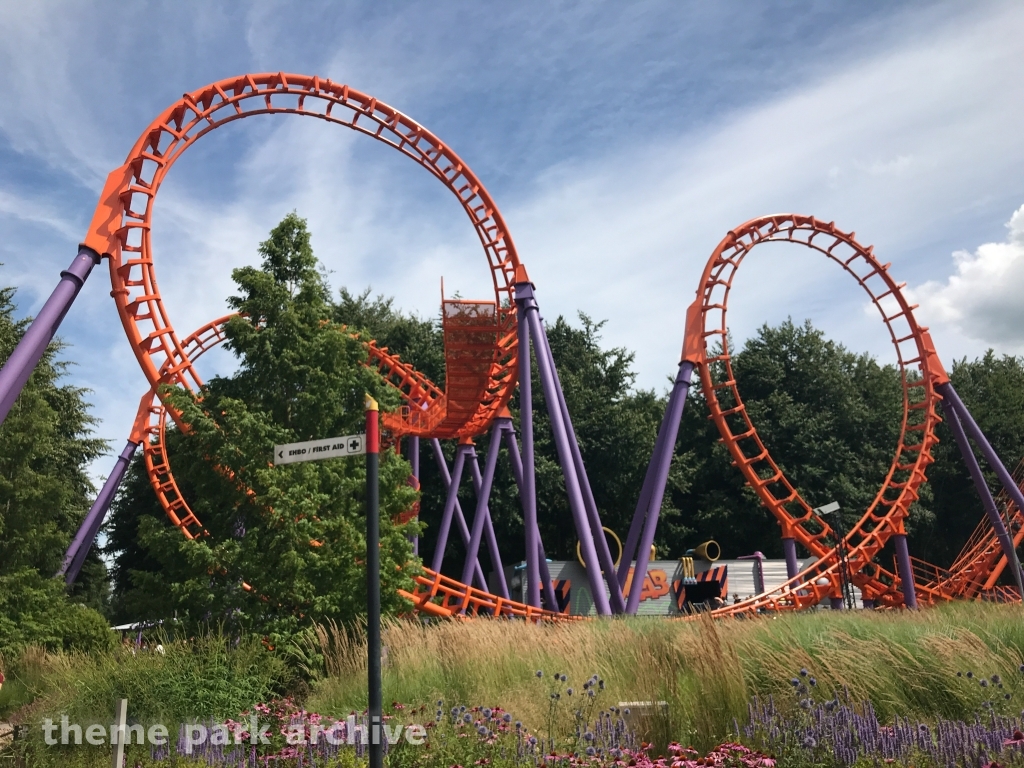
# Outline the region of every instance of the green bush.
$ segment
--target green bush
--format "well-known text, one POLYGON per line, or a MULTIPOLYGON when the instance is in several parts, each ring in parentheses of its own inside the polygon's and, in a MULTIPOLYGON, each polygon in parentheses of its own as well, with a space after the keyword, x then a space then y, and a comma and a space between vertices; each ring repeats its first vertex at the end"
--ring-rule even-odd
POLYGON ((31 645, 41 646, 53 651, 64 650, 68 651, 99 652, 109 650, 115 645, 116 637, 110 630, 105 618, 95 610, 71 602, 65 594, 63 581, 41 577, 35 569, 25 568, 0 577, 0 653, 8 657, 15 656, 22 649, 31 645))

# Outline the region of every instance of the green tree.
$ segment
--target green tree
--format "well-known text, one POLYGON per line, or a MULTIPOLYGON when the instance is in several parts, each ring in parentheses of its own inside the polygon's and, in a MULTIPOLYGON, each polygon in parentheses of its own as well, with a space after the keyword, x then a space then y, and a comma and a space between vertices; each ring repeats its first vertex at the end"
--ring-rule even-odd
MULTIPOLYGON (((243 315, 227 323, 226 343, 240 364, 233 376, 213 378, 196 397, 180 389, 167 390, 167 400, 189 426, 188 434, 178 435, 172 460, 175 476, 208 534, 192 541, 151 514, 138 516, 138 540, 159 568, 134 569, 118 555, 119 589, 126 570, 137 606, 147 604, 167 616, 172 609, 185 623, 222 622, 281 641, 312 620, 348 620, 365 611, 365 465, 361 460, 337 459, 274 467, 271 462, 272 445, 363 431, 365 393, 370 393, 386 408, 397 406, 397 395, 365 364, 365 347, 333 321, 328 287, 318 270, 305 221, 290 213, 260 246, 263 266, 239 268, 232 274, 240 292, 228 302, 243 315)), ((391 518, 411 506, 416 494, 407 486, 408 464, 389 450, 381 455, 382 593, 387 611, 403 608, 396 589, 411 586, 412 566, 405 528, 391 524, 391 518)), ((118 512, 146 512, 147 505, 122 493, 118 512)), ((132 524, 121 519, 115 524, 130 536, 132 524)), ((140 493, 138 479, 126 486, 126 493, 140 493)), ((139 551, 125 548, 138 562, 139 551)))
MULTIPOLYGON (((93 421, 85 401, 86 390, 62 383, 70 363, 57 357, 63 346, 57 341, 50 344, 0 429, 0 633, 0 648, 12 649, 30 642, 62 647, 77 643, 76 632, 84 626, 105 624, 101 616, 93 610, 72 611, 62 580, 54 579, 68 545, 87 512, 95 492, 86 472, 90 462, 104 452, 105 442, 91 437, 93 421)), ((103 609, 107 593, 106 570, 95 552, 91 552, 73 593, 73 602, 103 609)), ((7 361, 31 320, 15 320, 14 288, 0 288, 0 359, 7 361)))

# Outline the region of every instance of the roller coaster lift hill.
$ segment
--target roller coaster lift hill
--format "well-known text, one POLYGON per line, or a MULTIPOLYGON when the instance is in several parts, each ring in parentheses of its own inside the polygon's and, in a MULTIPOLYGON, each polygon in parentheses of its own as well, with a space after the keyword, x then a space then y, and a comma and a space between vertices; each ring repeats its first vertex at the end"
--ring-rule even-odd
POLYGON ((828 599, 834 608, 845 608, 850 582, 860 590, 865 606, 906 607, 980 596, 1019 601, 1024 589, 1014 546, 1024 537, 1024 495, 955 391, 931 341, 886 265, 850 233, 810 216, 782 214, 755 218, 728 232, 709 257, 686 317, 681 360, 620 558, 613 561, 540 314, 538 295, 496 203, 467 164, 427 128, 366 93, 316 76, 268 73, 226 79, 184 95, 144 130, 123 165, 111 171, 78 254, 0 372, 0 418, 2 422, 94 267, 107 260, 114 300, 125 333, 148 383, 127 442, 71 545, 59 574, 74 582, 130 461, 141 447, 151 485, 168 518, 188 539, 208 534, 178 490, 164 439, 169 418, 185 434, 190 426, 161 400, 161 386, 169 383, 196 393, 202 385, 195 360, 222 341, 227 316, 215 319, 182 339, 174 328, 157 286, 151 232, 154 203, 167 172, 190 145, 214 129, 252 115, 285 114, 316 118, 372 137, 417 163, 457 198, 479 239, 492 279, 494 296, 481 301, 441 300, 447 378, 443 390, 387 349, 366 341, 367 361, 401 397, 402 408, 379 416, 381 427, 404 447, 418 488, 421 439, 430 447, 446 491, 435 550, 405 596, 414 610, 428 616, 504 616, 538 620, 568 620, 555 595, 537 517, 531 360, 535 359, 585 573, 585 584, 597 615, 637 613, 687 393, 696 374, 711 415, 737 468, 780 525, 788 580, 739 603, 715 610, 720 615, 809 608, 828 599), (735 271, 753 250, 773 243, 795 243, 834 261, 866 292, 881 316, 895 350, 902 383, 901 432, 883 485, 857 522, 841 534, 805 501, 771 457, 744 405, 732 370, 726 318, 735 271), (951 568, 941 568, 910 557, 904 525, 925 478, 941 417, 947 420, 987 514, 951 568), (521 602, 511 599, 488 506, 500 450, 506 450, 523 509, 526 593, 521 602), (445 549, 453 528, 466 550, 459 581, 442 574, 445 549), (984 479, 975 447, 998 478, 1009 527, 984 479), (476 493, 471 518, 463 511, 458 495, 467 467, 476 493), (516 433, 506 404, 519 386, 520 434, 516 433), (474 447, 474 437, 490 433, 482 469, 474 447), (896 557, 891 570, 880 563, 881 550, 891 541, 896 557), (448 467, 440 440, 457 440, 453 464, 448 467), (1008 566, 1017 589, 995 585, 1008 566), (486 548, 493 582, 486 581, 480 548, 486 548), (801 570, 797 556, 798 544, 812 557, 801 570))

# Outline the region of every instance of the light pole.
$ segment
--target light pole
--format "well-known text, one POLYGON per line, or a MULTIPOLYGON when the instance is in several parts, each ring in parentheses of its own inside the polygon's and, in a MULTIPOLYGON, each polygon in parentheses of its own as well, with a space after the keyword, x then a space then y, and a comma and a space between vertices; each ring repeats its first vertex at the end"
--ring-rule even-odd
MULTIPOLYGON (((848 555, 845 539, 846 532, 840 514, 835 514, 833 527, 837 541, 836 548, 839 564, 840 583, 842 595, 842 602, 849 611, 855 607, 852 579, 849 568, 848 555)), ((822 518, 839 512, 841 505, 837 502, 832 502, 812 510, 822 518)), ((833 603, 832 608, 840 607, 833 603)))

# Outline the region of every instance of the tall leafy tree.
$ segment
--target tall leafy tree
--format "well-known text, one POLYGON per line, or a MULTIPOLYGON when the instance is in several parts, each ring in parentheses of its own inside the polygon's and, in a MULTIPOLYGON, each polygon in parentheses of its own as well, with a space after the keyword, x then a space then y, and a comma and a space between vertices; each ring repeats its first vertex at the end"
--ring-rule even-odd
MULTIPOLYGON (((196 397, 180 389, 166 391, 167 400, 189 426, 187 434, 178 435, 172 459, 175 475, 208 534, 192 541, 149 513, 138 518, 138 540, 160 570, 127 568, 132 585, 166 616, 173 609, 184 622, 227 622, 279 641, 313 620, 348 620, 365 610, 365 465, 361 460, 337 459, 276 467, 271 464, 273 445, 363 431, 365 394, 376 396, 384 409, 398 406, 397 396, 367 366, 364 345, 333 320, 328 286, 319 272, 304 219, 290 213, 260 246, 262 266, 237 269, 232 275, 240 291, 229 304, 243 314, 227 324, 227 346, 239 360, 236 374, 212 379, 196 397)), ((393 452, 384 451, 381 462, 382 593, 387 611, 403 608, 396 588, 409 585, 413 567, 405 530, 390 521, 414 502, 415 494, 406 483, 410 466, 393 452)), ((146 512, 147 506, 122 494, 118 510, 146 512)), ((138 481, 125 487, 127 493, 139 493, 138 481)), ((139 562, 138 551, 126 549, 139 562)), ((130 533, 131 523, 119 525, 130 533)))

